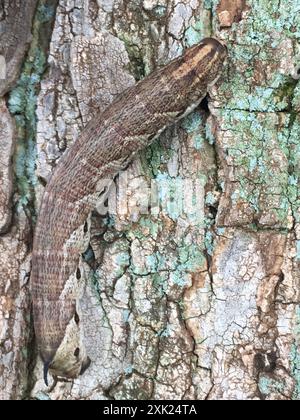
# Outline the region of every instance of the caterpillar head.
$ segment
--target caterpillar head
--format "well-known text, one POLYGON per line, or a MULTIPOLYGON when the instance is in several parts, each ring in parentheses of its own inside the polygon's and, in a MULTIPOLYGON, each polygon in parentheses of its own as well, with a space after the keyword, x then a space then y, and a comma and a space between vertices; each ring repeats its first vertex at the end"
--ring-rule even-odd
POLYGON ((168 68, 173 80, 177 82, 173 85, 173 89, 176 89, 179 97, 185 107, 189 106, 206 95, 207 89, 214 84, 219 77, 225 60, 227 56, 227 49, 224 44, 213 38, 205 38, 198 44, 186 50, 183 56, 171 62, 168 68))

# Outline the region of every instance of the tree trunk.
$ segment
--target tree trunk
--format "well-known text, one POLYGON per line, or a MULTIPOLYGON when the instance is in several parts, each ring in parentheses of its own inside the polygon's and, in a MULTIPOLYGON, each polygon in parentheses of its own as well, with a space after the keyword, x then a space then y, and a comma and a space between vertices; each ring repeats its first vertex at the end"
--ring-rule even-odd
POLYGON ((300 309, 299 305, 300 219, 299 214, 300 158, 300 60, 300 5, 298 0, 75 0, 32 0, 24 2, 4 0, 0 6, 0 74, 1 106, 0 123, 0 300, 0 399, 127 399, 298 400, 300 396, 300 309), (102 110, 122 91, 206 36, 215 36, 227 44, 229 55, 221 79, 198 109, 161 135, 154 145, 143 151, 124 173, 117 177, 108 200, 109 214, 98 208, 92 215, 90 245, 82 260, 86 278, 81 304, 81 322, 91 366, 78 379, 68 381, 58 378, 50 389, 45 386, 33 332, 29 289, 32 240, 36 217, 44 188, 59 159, 91 118, 102 110))

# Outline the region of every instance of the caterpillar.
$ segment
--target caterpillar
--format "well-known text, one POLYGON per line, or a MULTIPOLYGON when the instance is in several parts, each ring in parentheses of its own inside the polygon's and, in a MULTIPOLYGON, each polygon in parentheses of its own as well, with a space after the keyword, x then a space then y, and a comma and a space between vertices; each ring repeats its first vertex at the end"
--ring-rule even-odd
POLYGON ((216 39, 206 38, 196 45, 186 50, 184 54, 140 81, 117 97, 100 115, 96 115, 83 130, 75 142, 62 157, 45 189, 40 208, 34 236, 31 278, 31 287, 34 327, 38 348, 44 364, 44 377, 46 384, 48 370, 55 374, 74 378, 88 363, 87 355, 79 353, 79 338, 71 341, 78 344, 74 349, 68 350, 68 340, 78 335, 80 320, 77 311, 76 288, 81 275, 78 266, 81 254, 87 246, 84 240, 87 228, 86 220, 100 198, 103 191, 102 179, 113 179, 119 171, 125 168, 138 152, 151 144, 163 130, 195 109, 206 95, 209 88, 220 75, 227 52, 226 47, 216 39))

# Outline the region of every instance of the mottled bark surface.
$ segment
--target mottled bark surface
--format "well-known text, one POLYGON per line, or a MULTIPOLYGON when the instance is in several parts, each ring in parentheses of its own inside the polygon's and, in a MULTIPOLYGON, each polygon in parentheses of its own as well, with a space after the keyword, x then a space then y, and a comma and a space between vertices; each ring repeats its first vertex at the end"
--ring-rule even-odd
POLYGON ((32 20, 38 0, 28 0, 24 1, 20 0, 2 0, 0 4, 0 52, 1 56, 5 57, 6 67, 6 77, 0 79, 0 96, 6 93, 13 86, 17 79, 21 68, 25 53, 31 40, 32 20))
POLYGON ((300 59, 300 0, 233 0, 133 0, 40 0, 27 2, 25 11, 20 1, 1 2, 0 12, 0 54, 7 58, 6 80, 1 80, 0 126, 0 399, 77 399, 300 399, 300 309, 299 305, 300 219, 299 215, 300 101, 299 77, 300 59), (117 200, 109 216, 93 213, 90 247, 81 260, 85 275, 84 292, 81 301, 81 320, 87 351, 92 361, 90 368, 75 381, 59 381, 49 390, 43 384, 40 361, 36 354, 30 314, 29 280, 32 234, 43 189, 58 160, 75 139, 84 125, 119 93, 205 36, 215 36, 225 41, 229 50, 229 58, 221 80, 210 96, 209 109, 204 105, 163 134, 155 144, 143 152, 117 180, 112 191, 117 200), (193 211, 185 206, 193 197, 202 204, 193 211), (14 2, 17 25, 11 21, 10 8, 14 2), (151 190, 156 199, 148 211, 151 190), (126 195, 120 194, 127 179, 126 195))

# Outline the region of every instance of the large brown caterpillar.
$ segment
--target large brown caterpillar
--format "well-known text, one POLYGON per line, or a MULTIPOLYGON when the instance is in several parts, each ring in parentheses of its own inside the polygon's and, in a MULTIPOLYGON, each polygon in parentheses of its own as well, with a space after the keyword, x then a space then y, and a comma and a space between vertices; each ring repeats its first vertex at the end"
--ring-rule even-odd
POLYGON ((164 129, 192 111, 206 95, 208 87, 219 77, 227 52, 223 44, 213 38, 206 38, 199 44, 186 50, 184 54, 150 75, 123 93, 100 115, 95 117, 82 132, 78 139, 61 159, 45 190, 36 228, 33 251, 31 283, 35 332, 40 354, 44 362, 44 374, 46 382, 48 367, 57 374, 72 377, 76 376, 86 362, 86 357, 78 355, 78 349, 74 348, 71 361, 65 364, 62 371, 57 355, 58 350, 68 335, 76 334, 79 320, 76 310, 76 284, 80 275, 78 267, 80 255, 85 249, 84 236, 86 219, 98 201, 102 191, 101 180, 113 177, 131 161, 137 152, 151 144, 164 129))

